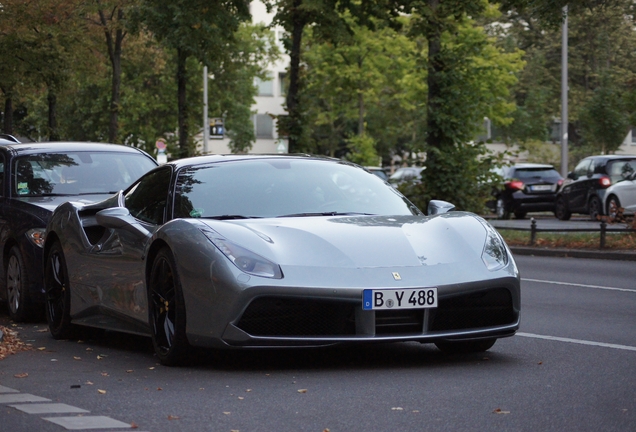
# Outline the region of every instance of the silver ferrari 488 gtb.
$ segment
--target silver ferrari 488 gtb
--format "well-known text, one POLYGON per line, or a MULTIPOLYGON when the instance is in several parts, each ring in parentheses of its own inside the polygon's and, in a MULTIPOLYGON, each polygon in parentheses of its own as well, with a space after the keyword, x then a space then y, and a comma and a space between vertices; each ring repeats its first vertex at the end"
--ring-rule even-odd
POLYGON ((67 202, 56 209, 46 230, 44 271, 48 322, 53 338, 71 338, 81 325, 151 336, 159 361, 172 366, 188 358, 190 346, 221 348, 324 346, 333 344, 402 341, 433 343, 444 352, 487 351, 498 338, 515 335, 520 322, 520 278, 513 257, 499 234, 481 216, 454 210, 449 202, 431 201, 426 216, 391 185, 359 166, 339 160, 301 155, 216 155, 177 160, 154 169, 124 190, 99 203, 67 202))

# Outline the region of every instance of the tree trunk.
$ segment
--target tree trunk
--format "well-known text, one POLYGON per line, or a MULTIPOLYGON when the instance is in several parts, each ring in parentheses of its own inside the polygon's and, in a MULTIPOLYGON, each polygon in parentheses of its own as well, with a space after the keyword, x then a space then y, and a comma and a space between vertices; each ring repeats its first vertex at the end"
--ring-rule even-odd
POLYGON ((8 134, 13 135, 13 115, 12 96, 11 92, 5 92, 4 118, 3 121, 3 129, 4 133, 8 134))
POLYGON ((57 115, 56 111, 57 107, 57 100, 56 93, 51 89, 49 89, 47 100, 48 100, 48 141, 60 141, 59 133, 57 127, 57 115))
POLYGON ((442 129, 438 117, 441 112, 441 103, 443 99, 442 89, 441 74, 444 68, 443 60, 441 58, 441 30, 435 21, 435 13, 439 4, 439 0, 429 0, 429 6, 433 13, 431 14, 433 22, 429 22, 429 30, 426 35, 428 43, 428 55, 427 76, 428 92, 427 115, 427 146, 431 148, 441 148, 444 137, 442 129))
POLYGON ((185 157, 191 155, 188 146, 187 108, 186 99, 186 84, 187 80, 186 71, 186 65, 187 55, 183 49, 177 49, 177 73, 178 95, 178 131, 179 139, 180 157, 185 157))
POLYGON ((292 15, 292 29, 291 33, 292 39, 292 44, 290 52, 289 79, 289 86, 286 101, 288 116, 285 127, 288 134, 288 151, 291 153, 298 151, 299 140, 302 134, 302 121, 299 101, 300 79, 300 59, 302 35, 305 24, 304 20, 301 15, 299 8, 302 4, 302 0, 294 0, 292 15))
MULTIPOLYGON (((121 28, 116 29, 114 38, 107 26, 108 23, 103 11, 99 10, 99 15, 106 39, 107 47, 112 69, 111 88, 110 114, 109 125, 109 142, 113 143, 117 142, 118 132, 118 115, 120 108, 121 67, 121 62, 122 44, 125 34, 121 28)), ((124 17, 121 7, 117 13, 117 21, 122 22, 124 17)))

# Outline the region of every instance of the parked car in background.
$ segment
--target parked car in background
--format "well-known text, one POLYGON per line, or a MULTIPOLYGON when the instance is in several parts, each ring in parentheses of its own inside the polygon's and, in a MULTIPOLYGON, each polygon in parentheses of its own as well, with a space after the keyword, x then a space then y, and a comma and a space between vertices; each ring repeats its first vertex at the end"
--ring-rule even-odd
POLYGON ((45 278, 48 325, 54 339, 70 338, 81 324, 151 336, 158 360, 164 365, 175 365, 188 357, 191 346, 225 348, 297 347, 408 341, 434 344, 444 352, 476 352, 488 350, 498 338, 513 336, 520 324, 520 277, 512 255, 497 231, 487 221, 472 213, 453 211, 452 204, 431 200, 427 216, 390 185, 360 167, 334 159, 297 155, 213 155, 172 161, 144 175, 128 189, 98 203, 67 202, 56 209, 47 228, 45 251, 45 278))
POLYGON ((591 220, 597 220, 599 216, 604 214, 607 206, 608 188, 620 181, 625 180, 629 174, 636 170, 636 156, 616 155, 598 155, 584 158, 577 165, 573 171, 568 174, 569 181, 565 182, 557 194, 555 216, 561 220, 569 220, 573 213, 588 214, 591 220))
POLYGON ((632 215, 636 213, 636 171, 633 164, 624 165, 625 171, 621 174, 622 180, 620 179, 606 190, 603 209, 604 208, 607 215, 611 216, 615 216, 621 207, 624 215, 632 215))
POLYGON ((42 278, 44 234, 47 223, 54 209, 62 203, 71 200, 84 203, 98 201, 118 191, 126 188, 139 177, 157 165, 156 161, 143 151, 127 146, 107 144, 50 142, 46 143, 3 143, 0 147, 0 264, 0 301, 8 302, 10 318, 19 322, 44 316, 44 294, 42 278))
POLYGON ((556 192, 563 181, 562 177, 551 164, 520 163, 510 166, 502 167, 494 170, 504 179, 503 184, 493 190, 494 199, 487 204, 490 209, 495 212, 499 219, 509 219, 512 213, 519 219, 525 218, 528 212, 554 211, 555 207, 556 192))
POLYGON ((366 166, 365 168, 369 171, 382 179, 386 181, 388 180, 388 176, 386 172, 382 167, 376 166, 366 166))
POLYGON ((421 173, 424 169, 424 167, 402 167, 397 169, 394 173, 389 176, 388 181, 396 187, 401 184, 407 182, 417 182, 421 181, 421 173))

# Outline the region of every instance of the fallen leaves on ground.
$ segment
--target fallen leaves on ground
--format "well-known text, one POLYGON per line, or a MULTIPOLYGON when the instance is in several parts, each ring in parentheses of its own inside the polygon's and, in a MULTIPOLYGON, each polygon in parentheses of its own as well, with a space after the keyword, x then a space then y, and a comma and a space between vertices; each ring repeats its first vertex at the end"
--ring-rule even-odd
POLYGON ((24 378, 28 377, 28 373, 18 373, 20 374, 15 374, 14 377, 17 378, 24 378))
POLYGON ((178 416, 169 415, 168 418, 168 420, 176 420, 181 418, 178 416))
POLYGON ((498 408, 494 410, 493 413, 500 414, 510 414, 510 411, 504 411, 499 408, 498 408))
POLYGON ((18 337, 16 332, 3 326, 0 326, 0 331, 2 331, 4 335, 2 341, 0 344, 0 361, 10 355, 16 354, 17 352, 31 350, 33 349, 20 341, 18 337))
POLYGON ((298 393, 307 393, 307 389, 300 389, 299 388, 298 393))
POLYGON ((106 394, 106 390, 99 389, 97 390, 99 394, 106 394))

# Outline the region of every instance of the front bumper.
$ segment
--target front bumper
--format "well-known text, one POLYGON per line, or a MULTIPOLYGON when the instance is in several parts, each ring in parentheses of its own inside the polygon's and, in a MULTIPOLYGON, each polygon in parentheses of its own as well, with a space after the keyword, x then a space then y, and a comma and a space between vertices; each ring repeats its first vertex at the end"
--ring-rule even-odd
POLYGON ((264 296, 255 298, 236 322, 228 324, 222 337, 223 342, 229 346, 240 347, 295 346, 321 346, 342 343, 381 341, 412 341, 429 342, 458 339, 465 340, 489 337, 501 337, 512 336, 519 327, 520 317, 518 305, 514 295, 508 288, 500 287, 449 296, 440 296, 438 308, 430 309, 367 311, 362 310, 360 302, 316 299, 286 296, 264 296))

